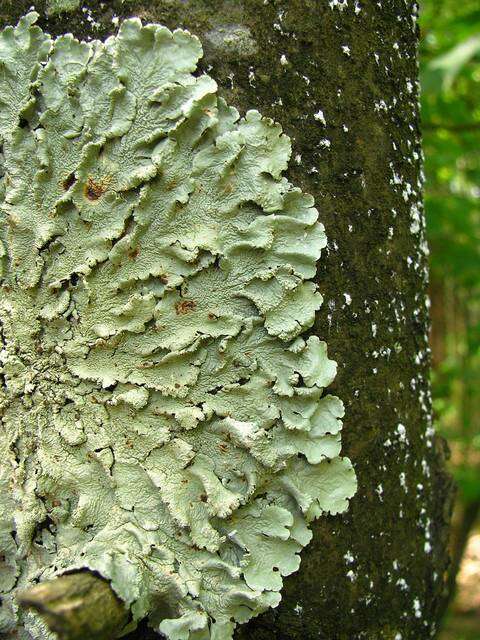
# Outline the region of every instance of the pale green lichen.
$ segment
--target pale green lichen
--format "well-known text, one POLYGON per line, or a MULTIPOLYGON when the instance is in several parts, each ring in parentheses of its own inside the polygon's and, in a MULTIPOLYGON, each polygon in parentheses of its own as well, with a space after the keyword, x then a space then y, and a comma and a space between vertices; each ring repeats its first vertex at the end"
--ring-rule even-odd
POLYGON ((230 639, 234 626, 279 603, 283 577, 299 569, 299 552, 312 539, 308 524, 322 514, 344 512, 357 484, 350 461, 340 457, 341 400, 323 393, 337 370, 317 336, 300 337, 313 321, 322 299, 311 279, 326 238, 312 199, 282 177, 290 155, 290 142, 278 125, 251 110, 243 118, 216 95, 216 83, 206 75, 193 75, 202 50, 196 36, 129 19, 107 42, 82 43, 68 35, 52 40, 36 26, 33 12, 0 35, 0 134, 3 148, 1 237, 2 291, 0 298, 3 432, 0 442, 0 545, 5 563, 0 576, 4 596, 0 630, 6 632, 19 624, 25 637, 49 637, 40 619, 17 613, 14 590, 74 568, 89 567, 104 575, 131 608, 134 621, 145 616, 171 640, 230 639))

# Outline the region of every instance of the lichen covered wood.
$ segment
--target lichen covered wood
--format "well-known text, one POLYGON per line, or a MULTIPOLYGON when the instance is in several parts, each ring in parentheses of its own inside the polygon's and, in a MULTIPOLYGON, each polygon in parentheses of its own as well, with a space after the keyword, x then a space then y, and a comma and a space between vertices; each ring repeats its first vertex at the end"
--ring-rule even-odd
POLYGON ((194 74, 203 49, 195 36, 133 19, 124 22, 117 35, 104 42, 81 43, 68 35, 53 40, 36 26, 34 12, 0 35, 0 134, 3 145, 1 238, 3 279, 1 296, 3 433, 0 442, 0 546, 8 567, 0 579, 5 596, 0 621, 0 631, 7 632, 20 623, 31 638, 49 638, 49 631, 34 614, 17 614, 15 590, 73 569, 89 568, 103 575, 131 609, 134 622, 149 614, 151 624, 172 640, 228 639, 238 624, 279 603, 283 577, 299 569, 301 549, 312 539, 308 524, 322 514, 344 511, 357 486, 352 464, 340 455, 343 402, 325 392, 337 369, 318 336, 303 337, 323 299, 312 280, 326 238, 312 199, 282 177, 290 156, 290 141, 279 125, 251 110, 243 118, 216 95, 217 85, 208 75, 194 74))

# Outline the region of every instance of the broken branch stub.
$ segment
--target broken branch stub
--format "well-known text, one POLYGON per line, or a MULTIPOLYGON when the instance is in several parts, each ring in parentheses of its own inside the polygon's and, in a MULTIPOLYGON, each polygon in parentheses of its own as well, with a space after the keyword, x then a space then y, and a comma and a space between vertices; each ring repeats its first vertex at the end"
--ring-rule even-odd
POLYGON ((112 640, 120 635, 129 619, 129 612, 125 605, 114 593, 108 581, 88 571, 83 571, 64 575, 37 585, 19 593, 16 598, 21 607, 33 610, 39 613, 51 631, 55 633, 59 640, 112 640))

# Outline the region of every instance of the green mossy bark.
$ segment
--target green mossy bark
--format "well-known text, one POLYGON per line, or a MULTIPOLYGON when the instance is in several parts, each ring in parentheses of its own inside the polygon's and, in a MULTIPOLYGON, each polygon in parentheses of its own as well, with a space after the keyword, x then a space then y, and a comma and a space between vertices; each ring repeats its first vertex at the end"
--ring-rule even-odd
MULTIPOLYGON (((446 545, 452 486, 445 469, 443 444, 430 435, 429 359, 427 339, 426 258, 411 207, 419 200, 420 161, 416 47, 418 34, 412 15, 416 8, 411 0, 350 0, 344 10, 328 0, 118 0, 110 1, 86 0, 77 11, 46 17, 46 2, 37 2, 41 26, 54 35, 67 31, 84 38, 104 37, 116 28, 111 18, 137 15, 145 20, 162 22, 170 28, 186 27, 201 38, 205 49, 204 67, 217 81, 228 102, 241 110, 253 108, 280 121, 295 144, 290 179, 315 197, 329 240, 329 249, 319 268, 318 283, 325 300, 314 331, 328 342, 331 355, 340 365, 333 391, 345 401, 347 410, 343 437, 344 453, 352 459, 358 475, 359 490, 346 516, 323 518, 314 525, 315 539, 302 555, 301 571, 286 580, 282 605, 237 630, 237 640, 352 640, 356 639, 419 640, 433 636, 444 589, 443 577, 447 562, 446 545)), ((0 24, 14 23, 30 6, 31 0, 4 0, 0 6, 0 24)), ((153 637, 142 627, 130 639, 153 637)))

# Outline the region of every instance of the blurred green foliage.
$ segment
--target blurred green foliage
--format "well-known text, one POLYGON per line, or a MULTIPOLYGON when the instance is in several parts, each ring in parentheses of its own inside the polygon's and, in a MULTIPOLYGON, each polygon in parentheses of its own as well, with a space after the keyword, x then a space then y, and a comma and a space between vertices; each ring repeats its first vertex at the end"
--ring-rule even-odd
POLYGON ((433 389, 438 428, 449 440, 452 451, 452 465, 460 490, 460 500, 464 502, 480 501, 480 198, 480 0, 424 0, 421 4, 421 79, 426 181, 425 201, 431 256, 432 343, 434 367, 433 389))

